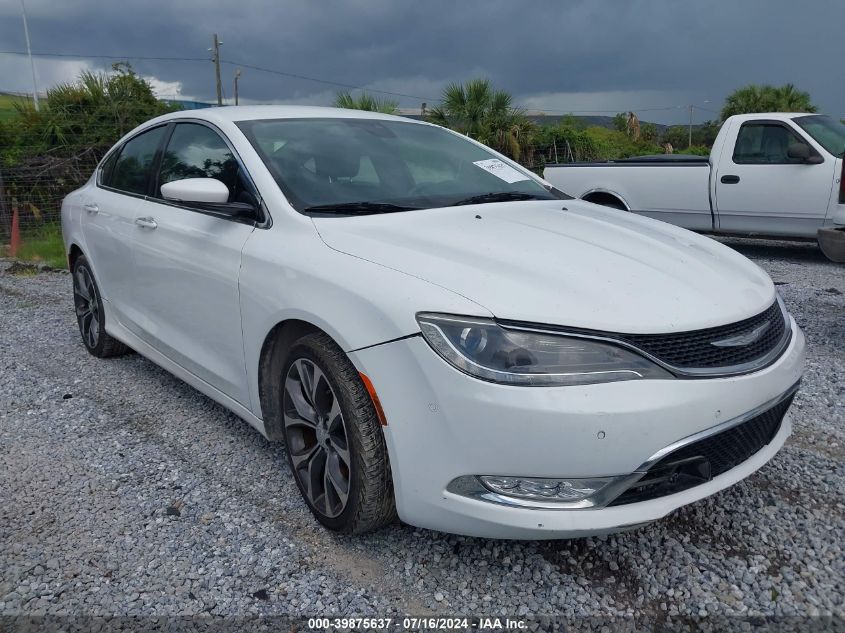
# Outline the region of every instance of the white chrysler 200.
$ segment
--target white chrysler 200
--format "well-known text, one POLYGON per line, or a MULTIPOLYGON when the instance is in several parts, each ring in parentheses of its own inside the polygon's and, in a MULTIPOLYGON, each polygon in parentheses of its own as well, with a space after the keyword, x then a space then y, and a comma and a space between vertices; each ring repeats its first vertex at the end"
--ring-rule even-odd
POLYGON ((805 339, 764 271, 726 246, 677 227, 572 199, 518 165, 473 140, 439 127, 382 114, 311 107, 256 106, 181 112, 152 120, 129 133, 107 154, 87 184, 67 197, 62 208, 63 230, 73 278, 75 308, 85 347, 100 358, 134 349, 238 414, 270 439, 285 440, 290 468, 306 503, 321 523, 332 530, 361 533, 400 518, 409 524, 456 533, 501 538, 560 538, 602 533, 649 522, 739 481, 772 459, 792 430, 788 410, 802 374, 805 339))

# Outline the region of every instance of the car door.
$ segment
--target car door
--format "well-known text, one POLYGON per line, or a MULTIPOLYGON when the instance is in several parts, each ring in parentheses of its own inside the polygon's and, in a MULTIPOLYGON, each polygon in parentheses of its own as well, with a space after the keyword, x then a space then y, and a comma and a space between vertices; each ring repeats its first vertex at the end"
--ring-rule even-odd
POLYGON ((158 126, 142 132, 115 149, 103 163, 96 176, 96 186, 89 189, 84 198, 81 224, 85 242, 86 253, 94 271, 102 295, 109 305, 108 313, 121 323, 126 325, 129 292, 134 274, 131 250, 131 241, 135 232, 134 218, 146 192, 151 177, 156 156, 165 137, 166 126, 158 126))
POLYGON ((755 121, 743 122, 737 134, 733 154, 722 158, 716 178, 716 204, 719 230, 723 232, 754 233, 775 235, 815 236, 818 228, 822 225, 827 211, 835 161, 819 152, 795 130, 783 121, 755 121), (809 146, 811 155, 821 158, 822 162, 815 164, 797 161, 788 157, 788 148, 793 142, 809 146))
POLYGON ((132 286, 132 303, 136 316, 133 329, 136 335, 190 372, 245 406, 249 406, 242 338, 238 282, 242 250, 255 225, 210 212, 194 204, 163 200, 160 193, 161 184, 184 178, 210 177, 223 181, 230 188, 230 201, 257 200, 257 196, 234 151, 218 131, 204 124, 187 122, 175 124, 162 156, 158 176, 151 189, 152 195, 140 204, 136 211, 137 224, 133 244, 135 263, 135 280, 132 286))

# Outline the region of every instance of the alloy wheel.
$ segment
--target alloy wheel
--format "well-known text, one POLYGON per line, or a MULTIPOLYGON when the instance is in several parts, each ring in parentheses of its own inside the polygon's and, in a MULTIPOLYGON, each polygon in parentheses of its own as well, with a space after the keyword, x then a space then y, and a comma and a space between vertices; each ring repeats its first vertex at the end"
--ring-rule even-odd
POLYGON ((83 339, 89 348, 96 348, 100 335, 100 306, 93 280, 89 271, 85 266, 79 266, 73 277, 73 284, 75 309, 83 339))
POLYGON ((285 431, 289 453, 295 474, 307 499, 316 510, 327 517, 334 518, 341 514, 345 508, 349 497, 351 462, 348 437, 338 398, 323 371, 313 362, 306 358, 299 358, 292 363, 285 378, 283 402, 285 431))

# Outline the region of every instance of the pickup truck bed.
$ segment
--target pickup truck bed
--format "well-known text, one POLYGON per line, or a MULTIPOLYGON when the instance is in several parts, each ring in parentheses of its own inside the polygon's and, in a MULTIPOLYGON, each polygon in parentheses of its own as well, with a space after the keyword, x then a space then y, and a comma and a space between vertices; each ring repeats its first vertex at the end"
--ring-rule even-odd
POLYGON ((819 237, 823 251, 831 258, 845 257, 845 185, 842 156, 845 151, 845 126, 825 116, 799 113, 734 115, 723 124, 709 157, 678 154, 637 157, 611 161, 546 165, 544 177, 550 184, 575 197, 651 217, 697 231, 729 234, 810 238, 819 237), (828 245, 842 241, 842 255, 833 254, 828 245))

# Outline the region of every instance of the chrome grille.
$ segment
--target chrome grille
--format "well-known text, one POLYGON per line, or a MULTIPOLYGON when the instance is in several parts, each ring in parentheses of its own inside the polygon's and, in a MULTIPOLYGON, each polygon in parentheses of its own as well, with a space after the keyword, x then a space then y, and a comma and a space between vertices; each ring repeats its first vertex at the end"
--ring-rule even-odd
POLYGON ((753 317, 724 326, 671 334, 622 334, 615 337, 643 351, 668 365, 681 369, 719 369, 752 363, 764 357, 781 345, 788 334, 786 320, 780 305, 776 300, 768 309, 753 317), (759 328, 763 328, 759 338, 745 345, 721 346, 714 344, 753 332, 759 328))

